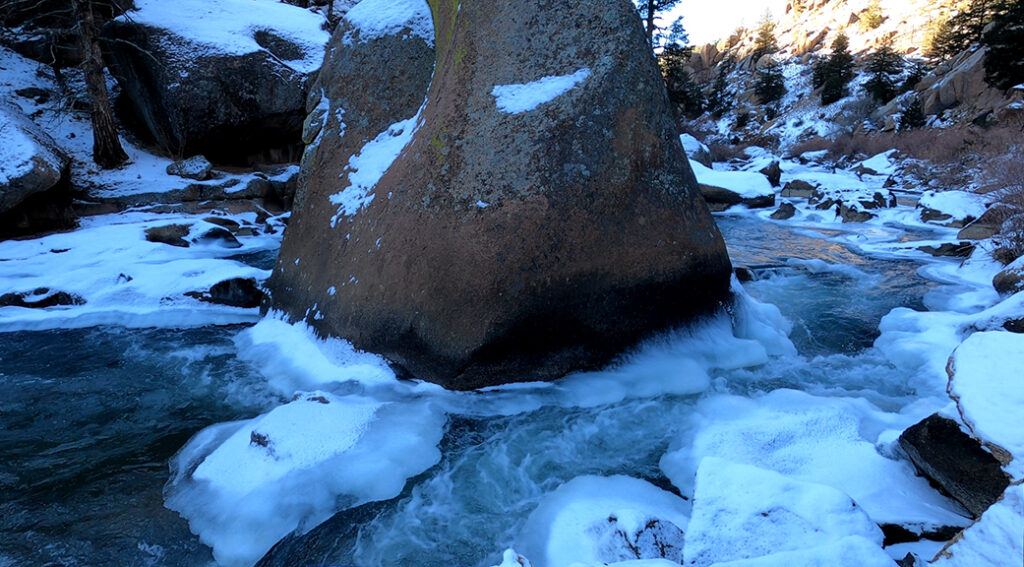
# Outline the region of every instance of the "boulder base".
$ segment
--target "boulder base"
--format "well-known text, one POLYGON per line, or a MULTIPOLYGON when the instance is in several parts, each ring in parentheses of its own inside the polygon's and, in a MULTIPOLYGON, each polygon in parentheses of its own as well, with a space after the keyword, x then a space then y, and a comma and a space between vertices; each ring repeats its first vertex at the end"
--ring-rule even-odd
MULTIPOLYGON (((349 338, 359 348, 383 354, 411 375, 455 389, 472 389, 512 382, 556 379, 574 370, 598 368, 646 336, 717 308, 728 296, 731 269, 724 242, 698 190, 675 129, 666 93, 633 7, 627 0, 587 0, 570 4, 518 1, 485 3, 431 2, 437 64, 424 107, 375 132, 347 161, 357 166, 386 146, 395 145, 379 179, 367 178, 365 168, 351 167, 342 174, 307 162, 308 177, 271 282, 272 307, 306 320, 322 334, 349 338)), ((360 99, 373 110, 396 93, 407 93, 414 76, 394 76, 395 90, 375 90, 360 99)), ((355 85, 379 72, 388 60, 352 60, 368 66, 320 82, 354 80, 355 85)), ((349 113, 372 117, 381 113, 348 105, 343 121, 358 126, 349 113)), ((348 54, 329 50, 327 69, 348 54)), ((346 144, 347 131, 340 142, 323 137, 318 146, 346 144)))

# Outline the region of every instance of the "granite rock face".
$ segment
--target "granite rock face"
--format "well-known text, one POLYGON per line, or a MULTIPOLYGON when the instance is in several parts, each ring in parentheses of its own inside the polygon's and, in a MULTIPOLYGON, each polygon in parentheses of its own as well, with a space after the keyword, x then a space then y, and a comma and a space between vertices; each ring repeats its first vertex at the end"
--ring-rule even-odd
POLYGON ((361 27, 351 11, 346 17, 350 28, 336 31, 319 84, 327 100, 314 103, 306 134, 313 153, 307 155, 296 208, 270 288, 270 307, 307 321, 324 335, 347 337, 359 348, 383 354, 411 375, 455 389, 471 389, 511 382, 554 379, 574 370, 597 368, 644 337, 717 308, 728 296, 731 267, 721 236, 701 196, 673 124, 669 102, 634 9, 627 0, 586 0, 569 4, 520 0, 490 3, 431 0, 434 37, 424 39, 419 19, 383 32, 361 27))

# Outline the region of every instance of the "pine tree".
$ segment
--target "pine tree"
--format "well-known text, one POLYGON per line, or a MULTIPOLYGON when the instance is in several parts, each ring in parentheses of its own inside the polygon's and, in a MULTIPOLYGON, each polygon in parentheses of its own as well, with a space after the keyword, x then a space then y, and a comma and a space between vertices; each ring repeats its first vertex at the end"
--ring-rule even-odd
POLYGON ((906 131, 923 127, 926 125, 926 118, 924 114, 922 106, 918 97, 914 96, 901 113, 899 121, 899 127, 900 131, 906 131))
POLYGON ((879 0, 872 0, 860 17, 860 26, 863 31, 867 31, 876 29, 881 26, 885 19, 879 0))
POLYGON ((1011 0, 998 7, 999 13, 995 16, 994 25, 984 36, 982 42, 989 50, 985 60, 986 81, 993 86, 1005 90, 1019 84, 1024 84, 1024 0, 1011 0))
POLYGON ((109 95, 103 71, 103 60, 98 35, 98 28, 93 11, 92 0, 71 0, 77 20, 76 25, 83 53, 83 65, 86 88, 91 100, 91 121, 93 133, 93 160, 102 168, 117 168, 129 159, 120 142, 109 99, 109 95))
POLYGON ((787 92, 781 66, 774 62, 758 71, 754 87, 755 93, 762 104, 769 104, 780 100, 787 92))
POLYGON ((661 70, 671 102, 680 107, 686 116, 693 117, 700 115, 705 107, 704 96, 685 67, 691 56, 691 48, 674 45, 667 45, 658 57, 659 66, 661 70))
POLYGON ((729 75, 735 67, 735 60, 731 55, 719 64, 715 79, 706 98, 706 108, 715 118, 719 118, 729 110, 733 103, 733 94, 730 88, 729 79, 729 75))
POLYGON ((925 53, 928 57, 939 60, 950 59, 981 40, 985 29, 1001 12, 1005 12, 1008 5, 1018 0, 963 0, 953 6, 952 15, 936 20, 931 27, 926 38, 925 53))
POLYGON ((682 31, 681 20, 678 19, 666 26, 659 25, 659 16, 675 7, 681 0, 635 0, 639 14, 643 22, 649 43, 652 48, 661 46, 671 43, 686 43, 685 34, 683 38, 675 37, 674 31, 682 31))
POLYGON ((886 43, 868 57, 867 69, 871 76, 864 87, 874 100, 880 104, 885 104, 897 95, 896 82, 902 72, 903 64, 902 58, 894 51, 890 44, 886 43))
POLYGON ((778 51, 778 46, 775 34, 775 29, 776 25, 772 18, 770 11, 766 11, 762 17, 755 36, 754 49, 752 52, 752 59, 755 63, 760 60, 763 56, 773 54, 778 51))
POLYGON ((854 76, 854 60, 849 50, 848 37, 843 33, 839 33, 832 45, 832 54, 817 63, 813 71, 812 83, 821 88, 821 105, 831 104, 845 97, 847 93, 847 88, 854 76))

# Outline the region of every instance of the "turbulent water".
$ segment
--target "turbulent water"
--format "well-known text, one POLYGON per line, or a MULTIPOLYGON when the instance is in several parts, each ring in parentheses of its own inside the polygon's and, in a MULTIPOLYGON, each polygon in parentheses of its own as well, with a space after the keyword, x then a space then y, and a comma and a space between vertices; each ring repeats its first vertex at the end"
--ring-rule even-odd
MULTIPOLYGON (((213 557, 180 517, 164 507, 163 490, 169 476, 168 461, 198 430, 215 423, 255 416, 285 401, 268 389, 260 371, 237 357, 233 339, 240 327, 216 327, 188 330, 101 328, 0 334, 0 565, 207 565, 213 557)), ((547 407, 507 417, 451 417, 442 443, 442 462, 409 482, 400 498, 343 511, 309 533, 284 540, 266 557, 266 564, 453 565, 493 565, 543 495, 573 477, 585 474, 628 474, 668 487, 658 462, 686 426, 697 396, 662 396, 586 408, 547 407)), ((871 348, 881 317, 896 306, 920 309, 931 284, 918 276, 915 262, 868 258, 818 236, 745 217, 719 217, 735 264, 755 267, 758 279, 745 285, 751 296, 777 305, 795 326, 791 337, 800 354, 778 358, 758 368, 719 372, 713 379, 714 390, 741 393, 786 387, 815 392, 845 392, 866 397, 883 408, 897 407, 910 397, 905 378, 871 348)))

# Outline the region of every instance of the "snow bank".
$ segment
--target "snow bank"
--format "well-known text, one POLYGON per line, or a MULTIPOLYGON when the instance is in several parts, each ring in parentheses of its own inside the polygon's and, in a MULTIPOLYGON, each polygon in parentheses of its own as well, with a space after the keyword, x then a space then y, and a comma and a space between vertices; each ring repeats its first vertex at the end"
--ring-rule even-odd
POLYGON ((935 561, 929 564, 938 567, 1019 567, 1024 553, 1024 487, 1018 484, 1009 487, 1001 500, 989 508, 978 521, 966 530, 949 546, 940 552, 935 561))
POLYGON ((896 164, 894 159, 897 152, 893 149, 876 155, 859 163, 858 165, 879 175, 889 176, 896 173, 896 164))
POLYGON ((680 140, 687 156, 691 159, 699 160, 699 155, 710 159, 710 150, 707 146, 692 135, 684 133, 680 135, 680 140))
POLYGON ((294 531, 304 532, 314 527, 339 510, 400 495, 407 479, 428 469, 441 459, 437 446, 443 433, 446 415, 427 402, 385 403, 357 396, 341 397, 318 391, 299 395, 295 400, 253 420, 212 426, 195 436, 171 461, 172 476, 165 493, 166 505, 188 519, 191 530, 213 548, 214 556, 220 564, 245 565, 254 563, 279 540, 294 531))
POLYGON ((598 565, 628 560, 666 558, 681 563, 683 539, 689 513, 689 504, 680 498, 639 479, 622 476, 603 477, 583 476, 569 481, 547 496, 528 518, 513 546, 533 562, 534 567, 568 567, 575 564, 598 565))
POLYGON ((256 40, 256 33, 263 31, 279 36, 301 48, 301 58, 281 62, 301 73, 313 73, 321 67, 324 47, 329 39, 329 34, 323 29, 324 19, 321 15, 277 0, 220 0, 213 2, 206 0, 135 0, 136 8, 118 19, 167 30, 194 43, 181 57, 193 58, 204 54, 195 47, 205 48, 205 54, 227 54, 242 55, 265 50, 256 40))
POLYGON ((912 529, 936 528, 942 526, 964 526, 968 522, 959 506, 935 492, 923 478, 917 476, 909 463, 888 458, 878 452, 882 433, 897 432, 912 424, 914 417, 885 413, 863 399, 818 397, 792 390, 777 390, 755 400, 733 396, 716 396, 699 403, 693 416, 696 433, 692 439, 682 439, 661 459, 661 469, 684 494, 693 494, 695 471, 705 457, 719 457, 773 471, 796 480, 827 485, 850 495, 874 522, 899 524, 912 529))
POLYGON ((952 358, 950 369, 949 393, 955 400, 965 423, 976 437, 1009 452, 1014 459, 1005 467, 1014 479, 1024 479, 1024 429, 1019 421, 1024 404, 1024 335, 1007 332, 990 331, 972 334, 958 347, 952 358))
POLYGON ((329 384, 352 382, 364 385, 375 385, 391 383, 395 380, 394 373, 380 356, 355 350, 349 342, 338 338, 319 339, 311 328, 301 321, 290 325, 278 313, 271 313, 255 325, 239 333, 235 340, 239 357, 250 362, 264 373, 270 385, 283 395, 288 395, 297 390, 319 389, 329 384))
POLYGON ((875 544, 878 554, 889 560, 879 547, 883 540, 882 532, 847 495, 829 486, 793 480, 774 472, 748 465, 736 464, 717 457, 707 457, 701 461, 697 473, 692 516, 687 530, 684 555, 686 564, 701 567, 739 559, 750 559, 780 552, 814 548, 837 543, 847 536, 859 536, 875 544))
POLYGON ((330 196, 330 202, 338 207, 336 215, 331 219, 331 227, 335 227, 341 218, 352 216, 372 202, 375 197, 373 189, 412 139, 415 132, 422 124, 421 116, 423 105, 420 110, 411 118, 391 125, 374 139, 364 145, 359 152, 351 157, 342 176, 347 176, 348 184, 342 191, 330 196))
POLYGON ((498 109, 505 113, 514 114, 531 111, 543 104, 549 102, 571 90, 588 78, 591 74, 591 69, 584 67, 571 74, 558 76, 549 76, 529 83, 521 84, 496 85, 491 92, 498 109))
MULTIPOLYGON (((419 37, 432 46, 434 42, 434 31, 432 17, 429 6, 425 0, 362 0, 348 11, 344 18, 358 33, 358 40, 364 42, 383 37, 399 34, 407 30, 410 36, 419 37)), ((348 45, 353 41, 353 34, 350 30, 343 39, 348 45)))
POLYGON ((774 195, 774 190, 767 178, 760 173, 743 171, 718 171, 707 167, 691 159, 690 163, 699 184, 727 190, 744 198, 754 198, 774 195))
MULTIPOLYGON (((72 294, 84 300, 83 304, 44 308, 0 307, 0 331, 32 330, 114 324, 139 327, 158 326, 189 326, 251 322, 258 319, 258 310, 207 303, 184 295, 193 291, 205 291, 215 284, 231 278, 254 278, 261 281, 270 276, 269 271, 255 268, 233 259, 235 255, 272 250, 279 248, 281 233, 239 237, 240 248, 227 248, 214 243, 195 243, 187 248, 146 241, 146 228, 177 224, 189 227, 191 239, 218 227, 198 215, 150 214, 136 212, 84 218, 78 230, 27 240, 0 242, 0 294, 32 292, 41 289, 72 294)), ((255 226, 255 212, 221 217, 243 224, 255 226)))

